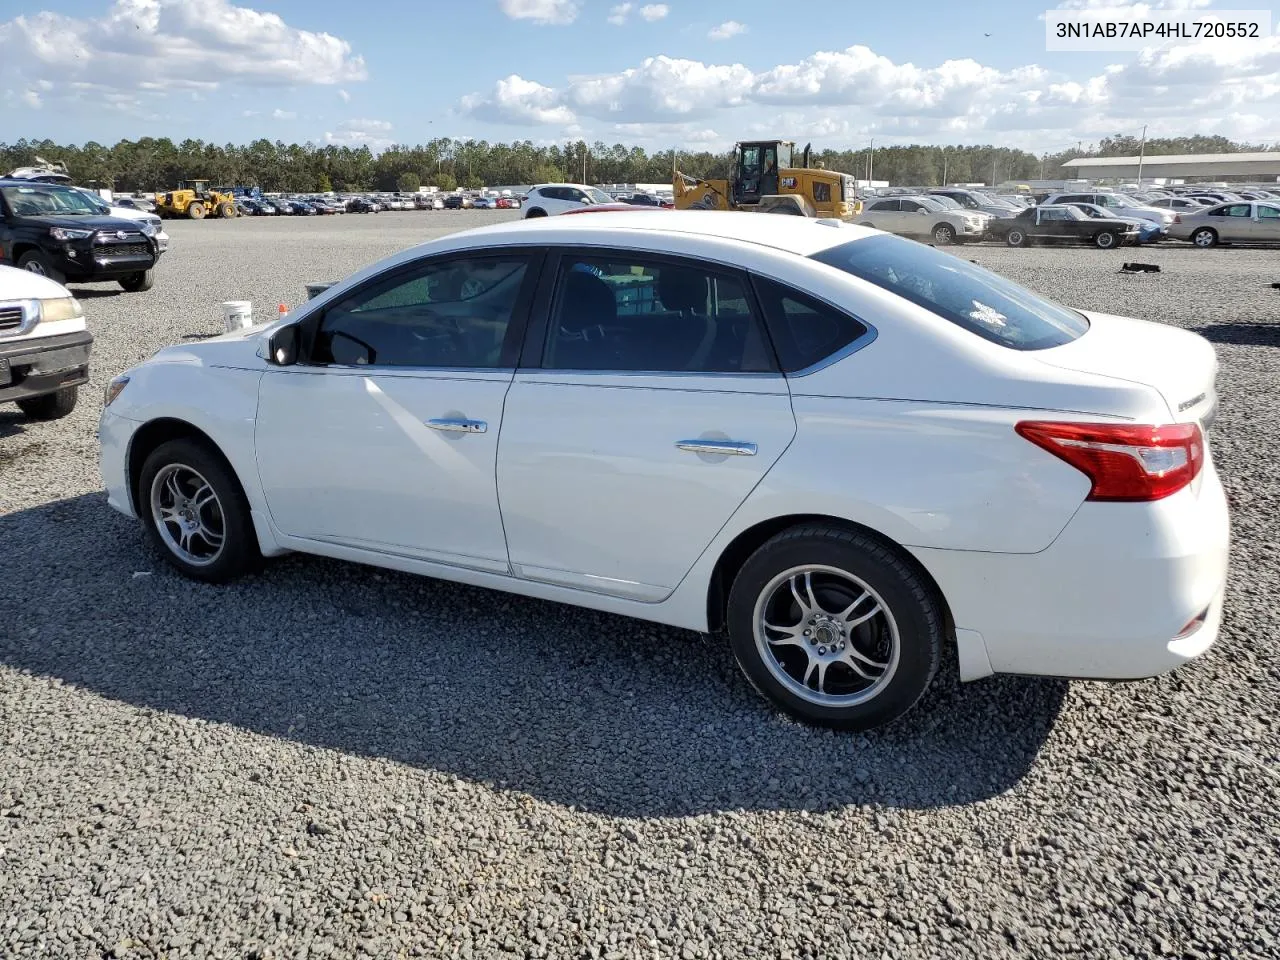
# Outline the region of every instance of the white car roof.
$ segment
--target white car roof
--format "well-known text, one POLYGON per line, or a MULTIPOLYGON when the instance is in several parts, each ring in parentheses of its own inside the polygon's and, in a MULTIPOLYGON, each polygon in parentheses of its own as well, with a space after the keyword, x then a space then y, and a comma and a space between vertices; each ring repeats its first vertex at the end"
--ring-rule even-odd
POLYGON ((789 215, 718 211, 637 211, 614 211, 547 218, 525 219, 487 226, 453 234, 449 239, 467 240, 466 247, 482 238, 495 243, 572 243, 577 239, 591 243, 619 242, 628 234, 674 233, 709 237, 727 241, 763 246, 807 257, 834 246, 875 234, 875 230, 831 219, 815 219, 789 215))

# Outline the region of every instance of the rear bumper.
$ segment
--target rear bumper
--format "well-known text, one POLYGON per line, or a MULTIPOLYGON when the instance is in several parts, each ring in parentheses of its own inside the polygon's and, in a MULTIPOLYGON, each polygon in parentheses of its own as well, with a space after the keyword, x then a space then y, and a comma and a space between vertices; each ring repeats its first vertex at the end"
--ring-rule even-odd
POLYGON ((1140 679, 1166 673, 1203 654, 1216 640, 1221 621, 1228 560, 1228 511, 1220 481, 1210 460, 1193 486, 1155 503, 1084 503, 1053 544, 1038 554, 1022 555, 919 549, 913 551, 937 581, 950 606, 961 643, 962 678, 974 679, 989 672, 1116 680, 1140 679), (1189 630, 1183 629, 1203 614, 1203 621, 1189 630))
POLYGON ((0 403, 44 396, 63 388, 81 385, 87 382, 90 351, 93 340, 87 331, 5 343, 0 340, 0 366, 8 371, 0 370, 0 403))

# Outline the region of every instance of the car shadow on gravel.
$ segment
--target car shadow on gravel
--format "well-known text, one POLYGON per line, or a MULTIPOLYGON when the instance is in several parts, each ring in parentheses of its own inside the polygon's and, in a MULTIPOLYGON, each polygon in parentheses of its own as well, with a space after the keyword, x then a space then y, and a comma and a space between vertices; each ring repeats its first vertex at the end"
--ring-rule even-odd
MULTIPOLYGON (((1260 323, 1229 323, 1209 324, 1192 328, 1196 332, 1213 342, 1232 345, 1280 347, 1280 325, 1262 322, 1260 323)), ((1277 297, 1277 312, 1280 313, 1280 295, 1277 297)))
POLYGON ((297 555, 272 561, 262 573, 224 588, 192 583, 169 571, 135 523, 111 512, 98 492, 1 517, 0 662, 143 708, 198 718, 353 755, 384 758, 595 812, 620 816, 690 815, 723 810, 831 809, 853 804, 929 809, 974 803, 1009 790, 1030 770, 1062 706, 1067 683, 1008 677, 961 686, 946 668, 928 696, 904 721, 866 736, 811 729, 777 715, 743 681, 723 643, 704 636, 576 608, 345 563, 297 555))
POLYGON ((28 421, 25 415, 15 410, 15 412, 6 411, 0 412, 0 440, 10 437, 20 435, 26 431, 28 421))

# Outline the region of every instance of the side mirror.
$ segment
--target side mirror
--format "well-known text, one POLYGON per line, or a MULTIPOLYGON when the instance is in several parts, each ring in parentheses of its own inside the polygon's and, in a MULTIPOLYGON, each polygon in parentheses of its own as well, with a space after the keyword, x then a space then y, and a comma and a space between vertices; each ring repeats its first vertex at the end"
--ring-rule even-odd
POLYGON ((925 209, 920 209, 916 211, 918 215, 928 215, 929 211, 925 209))
POLYGON ((580 198, 580 203, 583 205, 592 205, 593 201, 591 198, 585 197, 580 198))
POLYGON ((268 345, 268 362, 274 365, 283 366, 294 365, 297 361, 299 339, 298 330, 296 324, 290 324, 277 330, 271 335, 268 345))

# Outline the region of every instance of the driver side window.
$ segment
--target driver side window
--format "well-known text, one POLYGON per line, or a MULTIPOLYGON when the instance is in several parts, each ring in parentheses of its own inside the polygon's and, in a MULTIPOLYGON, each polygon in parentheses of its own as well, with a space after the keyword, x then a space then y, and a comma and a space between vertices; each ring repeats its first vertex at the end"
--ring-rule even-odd
POLYGON ((426 263, 359 290, 328 308, 320 321, 310 353, 311 363, 361 366, 447 368, 495 368, 503 366, 503 345, 528 272, 528 261, 523 255, 456 259, 426 263))

